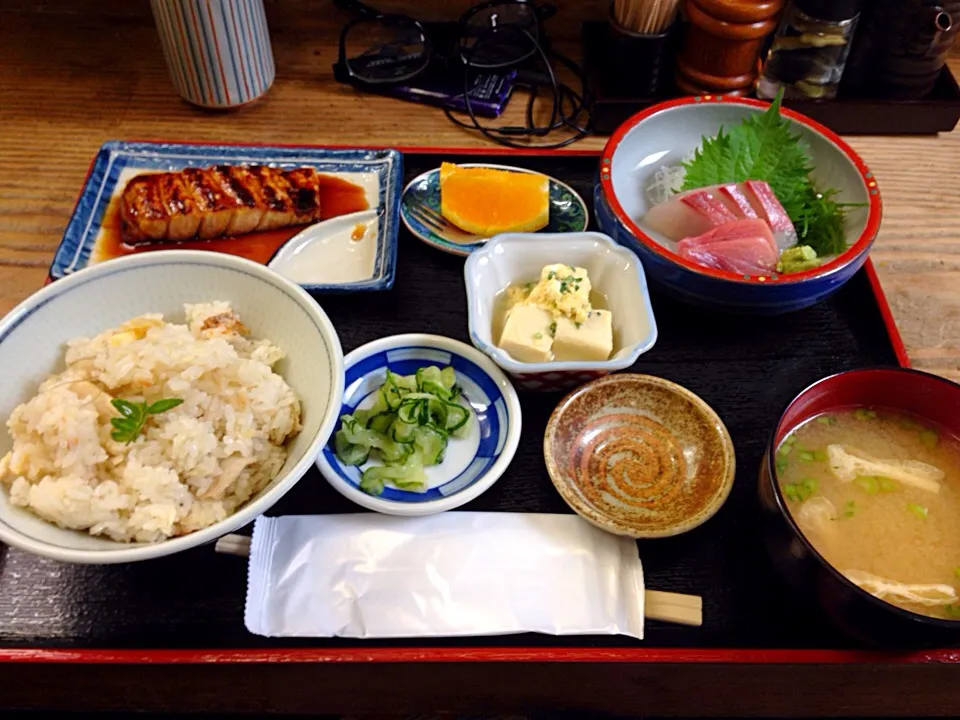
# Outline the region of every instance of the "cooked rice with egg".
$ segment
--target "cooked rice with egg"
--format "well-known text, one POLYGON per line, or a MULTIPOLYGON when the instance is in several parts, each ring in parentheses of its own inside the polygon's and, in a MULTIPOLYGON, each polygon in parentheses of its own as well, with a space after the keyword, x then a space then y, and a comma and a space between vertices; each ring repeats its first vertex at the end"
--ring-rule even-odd
POLYGON ((187 324, 166 323, 161 315, 144 315, 90 339, 80 338, 68 342, 65 370, 43 381, 36 396, 16 408, 6 424, 14 446, 0 461, 0 484, 8 489, 10 502, 62 527, 87 531, 119 541, 153 542, 199 530, 229 516, 276 477, 287 457, 286 442, 301 430, 299 398, 273 367, 285 354, 265 339, 253 341, 228 302, 185 305, 187 324), (112 400, 149 403, 174 398, 183 400, 177 407, 147 417, 141 433, 128 443, 114 439, 111 419, 121 417, 112 400))

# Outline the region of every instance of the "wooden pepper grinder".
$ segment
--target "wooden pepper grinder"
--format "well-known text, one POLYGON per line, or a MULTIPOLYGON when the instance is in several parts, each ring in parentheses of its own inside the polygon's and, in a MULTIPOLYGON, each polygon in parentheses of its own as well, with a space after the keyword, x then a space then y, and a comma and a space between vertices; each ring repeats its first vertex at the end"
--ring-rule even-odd
POLYGON ((782 0, 685 0, 684 9, 688 24, 682 51, 677 62, 676 82, 682 92, 693 95, 707 93, 743 95, 752 91, 759 74, 759 56, 766 37, 776 28, 778 14, 783 4, 782 0))

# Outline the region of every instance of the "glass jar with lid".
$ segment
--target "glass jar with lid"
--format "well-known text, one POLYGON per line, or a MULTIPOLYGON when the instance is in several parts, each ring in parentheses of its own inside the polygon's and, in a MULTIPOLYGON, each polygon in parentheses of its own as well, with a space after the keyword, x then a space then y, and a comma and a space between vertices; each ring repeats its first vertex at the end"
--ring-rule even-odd
POLYGON ((786 10, 781 20, 758 83, 757 96, 770 100, 782 86, 785 97, 832 98, 836 96, 862 5, 864 0, 794 0, 786 10))

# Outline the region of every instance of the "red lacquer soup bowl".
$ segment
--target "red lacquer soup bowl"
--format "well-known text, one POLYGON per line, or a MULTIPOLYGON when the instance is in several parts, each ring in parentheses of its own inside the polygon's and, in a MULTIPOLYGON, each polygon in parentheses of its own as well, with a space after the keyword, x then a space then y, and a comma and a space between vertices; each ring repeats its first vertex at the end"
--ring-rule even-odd
POLYGON ((759 488, 764 538, 770 556, 791 590, 813 599, 840 629, 859 640, 873 645, 891 647, 940 647, 960 644, 960 620, 933 618, 905 610, 877 598, 848 580, 825 560, 804 535, 792 516, 776 478, 775 455, 780 443, 805 421, 828 412, 857 406, 901 411, 960 437, 960 385, 937 376, 913 370, 897 368, 877 368, 848 371, 820 380, 803 391, 788 405, 774 431, 760 467, 759 488))

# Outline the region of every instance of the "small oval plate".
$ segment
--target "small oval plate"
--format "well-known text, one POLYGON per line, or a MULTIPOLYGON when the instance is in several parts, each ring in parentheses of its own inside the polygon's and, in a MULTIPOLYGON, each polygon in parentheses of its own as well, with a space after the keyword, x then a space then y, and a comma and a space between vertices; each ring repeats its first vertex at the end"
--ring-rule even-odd
POLYGON ((369 276, 369 268, 373 266, 377 250, 376 239, 378 235, 381 212, 375 208, 326 219, 306 227, 279 247, 267 264, 269 268, 306 288, 321 286, 335 287, 339 285, 347 288, 349 283, 362 281, 369 276))
MULTIPOLYGON (((414 204, 421 204, 439 214, 440 204, 439 167, 418 176, 407 185, 403 192, 400 205, 400 216, 407 229, 419 239, 441 250, 455 255, 466 256, 483 245, 490 238, 476 237, 475 242, 456 242, 445 238, 413 216, 411 209, 414 204)), ((588 225, 589 213, 581 196, 568 185, 547 175, 549 182, 550 208, 548 224, 540 232, 554 233, 579 232, 584 231, 588 225)), ((459 167, 479 167, 533 174, 542 174, 525 168, 485 163, 464 163, 459 167)))
POLYGON ((413 375, 419 368, 428 366, 453 367, 463 392, 461 397, 468 402, 473 410, 472 428, 464 439, 450 439, 444 459, 439 465, 427 467, 428 487, 425 492, 406 491, 387 485, 379 496, 370 495, 359 488, 362 468, 344 465, 336 456, 330 441, 317 458, 317 467, 335 489, 349 499, 368 509, 395 515, 427 515, 459 507, 482 494, 501 476, 512 460, 519 443, 521 424, 521 410, 517 393, 503 372, 488 358, 473 347, 446 337, 424 334, 407 334, 383 338, 356 349, 345 357, 345 389, 340 416, 372 403, 388 369, 400 375, 413 375))

